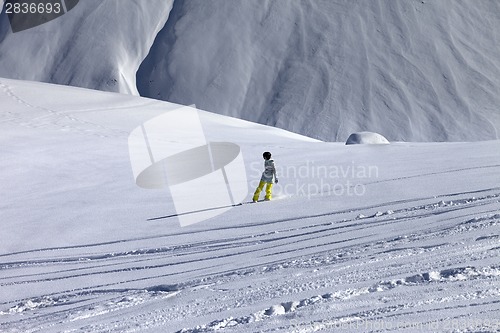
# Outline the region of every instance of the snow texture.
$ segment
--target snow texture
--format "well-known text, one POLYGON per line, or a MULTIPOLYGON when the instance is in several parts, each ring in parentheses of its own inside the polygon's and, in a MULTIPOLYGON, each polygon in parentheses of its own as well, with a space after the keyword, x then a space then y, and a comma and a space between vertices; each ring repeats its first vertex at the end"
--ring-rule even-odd
POLYGON ((150 0, 146 1, 124 0, 115 1, 85 0, 79 2, 77 6, 66 14, 54 20, 34 28, 13 34, 4 10, 0 17, 0 77, 55 83, 108 91, 114 91, 137 95, 136 78, 137 69, 148 53, 156 35, 166 22, 174 0, 150 0))
POLYGON ((14 34, 10 30, 6 14, 0 16, 0 77, 49 82, 133 94, 189 105, 195 104, 202 109, 281 128, 322 140, 344 142, 352 132, 371 131, 382 134, 391 141, 473 141, 498 139, 500 126, 500 36, 497 32, 500 25, 500 2, 493 0, 469 1, 444 0, 434 1, 409 0, 337 1, 287 1, 201 0, 183 1, 85 0, 64 16, 33 29, 14 34))
POLYGON ((1 185, 0 216, 0 332, 17 332, 176 332, 180 333, 225 332, 497 332, 500 328, 500 268, 498 260, 500 253, 500 141, 465 143, 395 143, 377 146, 326 143, 274 128, 200 111, 200 115, 207 140, 235 142, 241 147, 252 192, 261 177, 262 151, 272 151, 280 182, 274 186, 274 201, 238 206, 214 218, 184 228, 180 227, 169 190, 145 190, 134 183, 127 144, 130 132, 148 120, 180 106, 138 97, 0 78, 1 185))

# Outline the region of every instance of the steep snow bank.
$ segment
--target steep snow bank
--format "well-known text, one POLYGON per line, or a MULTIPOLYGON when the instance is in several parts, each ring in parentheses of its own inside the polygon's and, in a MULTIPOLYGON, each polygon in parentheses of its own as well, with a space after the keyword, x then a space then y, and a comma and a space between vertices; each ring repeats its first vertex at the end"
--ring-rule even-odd
POLYGON ((496 1, 315 1, 311 2, 282 0, 250 2, 246 1, 181 1, 85 0, 60 18, 26 31, 12 34, 5 12, 0 17, 0 77, 50 82, 146 96, 186 104, 195 104, 206 110, 274 126, 328 141, 344 141, 349 134, 362 127, 383 134, 391 141, 410 141, 481 140, 498 138, 500 126, 500 37, 496 32, 500 22, 500 3, 496 1))
POLYGON ((428 141, 481 140, 497 138, 500 127, 500 93, 500 37, 496 32, 500 24, 500 3, 496 1, 315 1, 311 2, 279 0, 262 2, 232 1, 193 1, 176 3, 166 26, 159 34, 148 57, 138 72, 138 88, 141 95, 186 104, 194 103, 203 109, 275 126, 327 141, 344 141, 349 134, 362 127, 384 134, 391 141, 428 141))
POLYGON ((31 29, 13 34, 7 16, 4 11, 0 17, 0 77, 64 84, 100 90, 137 94, 135 74, 140 64, 148 53, 155 36, 167 20, 173 0, 156 0, 142 1, 126 0, 114 1, 87 0, 79 2, 75 8, 59 18, 31 29))

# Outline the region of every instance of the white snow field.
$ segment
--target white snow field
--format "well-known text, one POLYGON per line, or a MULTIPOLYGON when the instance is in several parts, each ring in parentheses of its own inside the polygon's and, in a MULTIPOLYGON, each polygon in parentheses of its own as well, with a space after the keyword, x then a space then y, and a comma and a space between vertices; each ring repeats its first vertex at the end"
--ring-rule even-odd
POLYGON ((500 139, 500 33, 500 1, 496 0, 337 0, 292 1, 286 0, 196 0, 184 1, 162 0, 81 0, 76 7, 62 17, 26 31, 12 33, 5 14, 0 15, 0 77, 47 82, 144 96, 187 105, 195 104, 202 109, 281 128, 322 140, 344 142, 352 132, 373 131, 381 134, 391 141, 477 141, 500 139))
MULTIPOLYGON (((0 332, 410 332, 498 332, 500 328, 500 142, 427 143, 393 142, 388 145, 350 145, 322 142, 273 128, 202 111, 198 111, 207 140, 238 143, 243 155, 249 189, 246 200, 250 199, 263 167, 262 151, 271 151, 278 168, 279 183, 274 187, 274 201, 237 206, 218 216, 186 227, 181 227, 168 190, 147 190, 136 186, 131 167, 128 143, 129 134, 143 122, 180 107, 174 104, 132 96, 0 78, 0 189, 0 332)), ((210 196, 212 188, 200 188, 195 190, 210 196)))

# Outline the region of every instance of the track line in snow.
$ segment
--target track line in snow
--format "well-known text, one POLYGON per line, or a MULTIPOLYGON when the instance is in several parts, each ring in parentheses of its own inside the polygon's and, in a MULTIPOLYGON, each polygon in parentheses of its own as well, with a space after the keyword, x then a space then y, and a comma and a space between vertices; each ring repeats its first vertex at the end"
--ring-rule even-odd
MULTIPOLYGON (((192 230, 184 232, 126 239, 115 240, 107 242, 91 244, 85 244, 61 247, 39 248, 31 250, 0 254, 0 258, 18 255, 39 254, 45 252, 58 252, 66 250, 84 250, 111 245, 122 245, 128 243, 143 241, 149 241, 199 233, 216 232, 227 230, 246 228, 252 228, 273 223, 285 223, 290 221, 324 217, 347 214, 370 210, 384 213, 382 207, 387 207, 421 201, 425 201, 465 195, 475 194, 499 191, 500 187, 490 188, 489 189, 447 194, 436 196, 395 201, 381 204, 359 207, 326 213, 307 215, 302 215, 297 217, 267 222, 262 222, 233 226, 221 227, 208 230, 192 230)), ((456 203, 471 203, 482 200, 500 198, 500 193, 479 197, 471 197, 454 202, 456 203)), ((425 205, 420 205, 407 208, 401 208, 398 212, 402 213, 425 208, 425 205)), ((441 201, 430 204, 435 206, 453 204, 453 200, 441 201)), ((134 251, 138 251, 137 254, 141 254, 145 251, 151 250, 132 250, 127 252, 123 252, 122 255, 134 255, 134 251)), ((318 225, 304 225, 303 228, 313 228, 318 225)), ((110 253, 101 255, 105 257, 108 256, 115 257, 115 254, 110 253)), ((76 261, 81 258, 85 258, 85 254, 83 256, 69 259, 76 261)), ((180 247, 189 247, 194 245, 188 243, 180 247)), ((224 240, 219 239, 212 242, 215 244, 224 240)), ((242 239, 248 236, 236 237, 234 239, 242 239)), ((391 209, 384 212, 388 212, 395 213, 391 209)), ((354 221, 350 219, 342 222, 354 221)), ((330 225, 330 222, 321 225, 330 225)), ((370 217, 375 217, 376 212, 370 217)), ((371 216, 363 216, 364 219, 371 216)), ((1 266, 7 263, 0 263, 1 266)), ((428 208, 433 208, 429 205, 428 208)))
MULTIPOLYGON (((319 214, 300 220, 294 217, 279 224, 273 224, 264 229, 259 225, 259 232, 250 232, 245 236, 220 238, 220 230, 198 231, 206 233, 204 240, 171 247, 157 248, 139 248, 123 251, 128 241, 113 243, 122 248, 121 252, 95 253, 100 247, 95 245, 27 252, 38 255, 49 254, 48 258, 36 258, 38 262, 22 261, 4 261, 2 268, 4 272, 40 267, 47 269, 41 279, 31 279, 28 273, 2 278, 2 288, 28 283, 39 287, 44 283, 112 274, 127 273, 127 279, 121 279, 108 283, 92 283, 73 290, 56 290, 45 295, 3 302, 3 314, 28 311, 46 313, 47 322, 59 318, 63 321, 74 315, 74 320, 82 320, 126 308, 127 301, 118 306, 120 297, 125 298, 131 293, 141 293, 141 289, 125 288, 136 283, 155 285, 152 281, 174 281, 188 275, 189 279, 181 284, 173 284, 179 293, 196 289, 205 284, 256 277, 291 268, 328 270, 334 267, 341 273, 342 267, 352 272, 349 279, 356 279, 358 285, 365 278, 362 272, 369 265, 376 265, 381 260, 398 262, 405 257, 429 256, 431 261, 444 267, 459 262, 455 259, 463 255, 458 251, 446 260, 439 261, 440 253, 452 251, 457 248, 457 244, 445 242, 435 242, 452 233, 473 237, 478 245, 468 247, 464 261, 468 257, 481 263, 481 258, 491 257, 494 253, 481 253, 484 248, 494 248, 493 244, 497 239, 494 227, 499 224, 498 208, 499 196, 498 189, 472 191, 479 196, 463 193, 395 204, 376 205, 369 209, 349 210, 342 214, 338 212, 319 214), (197 269, 162 272, 167 267, 178 266, 182 269, 182 264, 196 266, 197 269), (256 258, 252 263, 234 264, 248 254, 256 258), (89 255, 83 253, 65 256, 66 251, 90 250, 95 252, 89 255), (105 304, 105 300, 118 305, 107 309, 99 307, 105 304), (371 214, 362 217, 357 213, 372 210, 371 214), (394 231, 381 236, 378 232, 390 230, 391 225, 394 231), (218 239, 210 239, 211 235, 217 234, 218 239), (204 269, 202 262, 211 263, 204 269), (217 262, 218 268, 208 268, 217 262), (313 239, 319 242, 308 245, 313 239), (332 221, 324 222, 331 215, 332 221), (293 220, 302 222, 294 225, 293 220), (134 274, 143 271, 148 274, 134 274), (410 221, 420 221, 416 225, 410 221), (284 248, 280 252, 274 248, 284 248), (404 230, 397 225, 405 226, 404 230), (69 266, 67 270, 60 269, 69 266)), ((408 274, 406 278, 385 281, 370 286, 385 292, 402 287, 409 287, 413 280, 424 279, 419 285, 431 283, 423 272, 422 277, 408 274)), ((296 301, 289 301, 262 310, 262 319, 271 318, 281 313, 288 314, 296 301)), ((154 298, 147 298, 144 302, 129 302, 130 307, 140 307, 154 298)), ((409 272, 414 265, 410 261, 404 269, 409 272)), ((321 297, 318 304, 322 304, 332 297, 321 297)), ((136 245, 149 242, 149 238, 142 238, 136 245)), ((22 319, 17 323, 29 326, 29 321, 22 319)), ((167 239, 173 235, 160 235, 157 239, 167 239)), ((430 272, 439 272, 443 278, 446 274, 444 269, 430 272)), ((380 270, 380 274, 390 271, 388 267, 380 270)), ((315 288, 311 286, 304 289, 311 291, 315 288)), ((5 254, 4 259, 14 256, 5 254)))
MULTIPOLYGON (((111 263, 100 267, 108 266, 123 265, 127 263, 142 262, 157 260, 156 255, 162 256, 169 253, 176 257, 176 264, 170 263, 151 265, 127 266, 122 269, 108 270, 103 270, 75 275, 59 277, 48 277, 46 281, 107 273, 114 273, 127 270, 131 271, 158 268, 197 262, 201 260, 213 260, 229 256, 236 256, 256 252, 262 252, 277 245, 263 246, 263 244, 284 241, 295 248, 295 251, 328 246, 361 239, 361 238, 342 239, 330 242, 318 243, 308 247, 296 248, 298 242, 307 242, 312 239, 329 238, 344 233, 360 230, 365 232, 369 229, 375 229, 384 224, 404 223, 408 220, 433 216, 457 210, 467 209, 467 203, 473 202, 475 208, 480 203, 486 205, 489 199, 496 199, 496 196, 446 203, 444 201, 436 204, 415 207, 410 209, 392 211, 387 218, 382 218, 383 214, 376 214, 372 217, 377 219, 360 223, 356 220, 352 220, 347 225, 344 220, 339 227, 334 222, 327 224, 311 225, 279 231, 282 236, 261 238, 265 236, 273 236, 277 231, 262 234, 236 238, 230 240, 219 240, 182 246, 177 249, 188 249, 186 253, 178 252, 176 248, 135 250, 127 252, 88 256, 79 256, 71 258, 44 259, 20 262, 9 262, 1 264, 2 269, 53 264, 59 264, 78 263, 86 261, 105 261, 109 259, 118 260, 122 256, 127 260, 123 263, 111 263), (220 254, 215 256, 207 256, 197 259, 179 261, 177 257, 201 253, 206 254, 212 252, 220 254), (395 217, 400 213, 406 213, 410 211, 431 209, 430 213, 409 217, 405 215, 401 218, 395 217), (257 247, 259 248, 240 252, 221 254, 221 250, 246 247, 244 246, 257 247), (130 260, 130 258, 147 255, 154 257, 152 258, 130 260), (252 240, 243 242, 239 241, 249 238, 252 240), (212 249, 205 247, 211 243, 212 249), (339 229, 346 229, 339 234, 339 229), (227 243, 231 246, 220 246, 227 243), (437 207, 442 210, 436 211, 437 207), (295 237, 300 239, 294 241, 295 237), (313 228, 318 230, 309 230, 313 228)), ((262 257, 275 256, 289 251, 264 253, 262 257)), ((30 281, 24 281, 13 283, 32 283, 44 281, 38 279, 30 281)), ((91 270, 97 267, 89 266, 77 270, 91 270)), ((6 286, 12 283, 1 283, 6 286)), ((66 270, 70 272, 75 270, 66 270)), ((460 218, 469 216, 465 215, 460 218)))
MULTIPOLYGON (((201 325, 193 328, 183 328, 175 333, 200 333, 226 329, 232 329, 239 326, 270 319, 275 316, 281 316, 293 312, 304 310, 305 308, 348 299, 374 293, 383 293, 396 288, 415 287, 432 284, 447 284, 451 283, 493 278, 500 276, 500 267, 495 266, 477 267, 460 267, 422 273, 404 278, 388 281, 382 281, 372 286, 355 289, 342 290, 326 293, 295 301, 288 301, 273 305, 265 309, 249 315, 236 318, 231 317, 215 320, 205 325, 201 325)), ((375 317, 383 313, 392 313, 399 310, 417 306, 416 304, 409 303, 396 306, 392 305, 386 308, 355 313, 347 316, 353 320, 361 320, 368 317, 375 317)), ((474 299, 487 298, 493 299, 478 305, 487 305, 500 303, 497 299, 500 294, 500 287, 470 296, 474 299)), ((315 330, 299 332, 311 332, 334 327, 335 323, 348 319, 344 316, 323 321, 322 326, 300 323, 303 328, 310 328, 315 330)), ((463 301, 464 295, 457 295, 456 299, 463 301)), ((426 305, 433 301, 426 301, 426 305)), ((449 298, 446 302, 452 302, 449 298)))
MULTIPOLYGON (((296 246, 302 242, 309 244, 311 240, 329 239, 339 235, 338 229, 349 229, 342 232, 351 234, 356 231, 366 234, 368 229, 377 229, 386 224, 405 223, 410 219, 422 218, 436 215, 437 212, 415 216, 409 218, 405 216, 400 219, 393 216, 396 212, 388 218, 375 221, 368 221, 364 223, 355 223, 338 227, 333 225, 327 228, 291 234, 280 230, 281 236, 254 240, 246 245, 251 248, 245 251, 240 250, 246 246, 239 243, 229 249, 238 248, 240 251, 227 253, 220 253, 227 248, 215 248, 210 251, 203 247, 198 251, 183 254, 189 256, 199 253, 208 254, 213 251, 216 255, 184 260, 179 260, 179 254, 174 254, 175 262, 170 262, 147 265, 143 264, 134 266, 127 265, 128 260, 122 264, 123 268, 111 270, 99 270, 91 272, 58 276, 49 276, 44 279, 26 280, 2 283, 0 285, 4 286, 20 284, 38 283, 46 281, 52 281, 76 278, 95 275, 117 273, 125 271, 133 271, 148 270, 196 263, 230 257, 236 257, 247 254, 264 252, 262 257, 275 257, 281 254, 289 254, 296 251, 303 251, 308 249, 327 248, 337 244, 350 243, 377 235, 368 233, 368 235, 355 238, 340 239, 326 242, 319 242, 315 244, 303 247, 296 246), (293 247, 282 251, 265 253, 267 249, 272 249, 277 246, 276 242, 285 242, 278 245, 281 249, 285 245, 293 247), (267 246, 262 246, 268 243, 273 243, 267 246)), ((60 260, 30 263, 3 264, 1 268, 6 269, 10 267, 75 262, 83 261, 81 257, 68 261, 60 259, 60 260)), ((443 214, 468 208, 457 203, 456 206, 438 205, 422 206, 425 208, 430 206, 433 211, 436 207, 447 208, 438 214, 443 214)), ((165 252, 143 251, 132 251, 137 255, 152 254, 162 256, 165 252)), ((117 259, 115 255, 99 256, 93 260, 105 260, 109 258, 117 259)), ((134 263, 157 260, 157 257, 134 261, 134 263)), ((474 213, 453 218, 462 219, 476 215, 474 213)), ((96 267, 89 267, 84 270, 92 270, 96 267)), ((18 277, 9 277, 10 280, 18 277)), ((473 207, 477 207, 477 201, 473 207)), ((62 272, 58 269, 58 275, 62 272)), ((82 258, 88 260, 92 258, 82 258)), ((299 228, 292 231, 303 229, 299 228)))
POLYGON ((66 112, 59 112, 46 107, 39 106, 31 104, 14 93, 12 89, 6 84, 0 81, 0 86, 4 94, 5 94, 15 102, 42 114, 36 116, 27 118, 20 112, 15 113, 11 110, 7 111, 10 118, 5 119, 1 122, 13 122, 24 127, 33 128, 47 128, 54 127, 65 132, 73 132, 88 136, 96 136, 100 138, 112 138, 127 137, 129 133, 125 131, 112 128, 92 122, 86 121, 76 117, 72 116, 66 112))

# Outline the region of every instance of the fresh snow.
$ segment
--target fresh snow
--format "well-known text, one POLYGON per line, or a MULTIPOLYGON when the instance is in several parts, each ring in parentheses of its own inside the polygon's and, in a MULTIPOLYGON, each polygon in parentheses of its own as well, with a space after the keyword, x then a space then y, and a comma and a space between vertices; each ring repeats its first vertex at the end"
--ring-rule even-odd
POLYGON ((91 0, 80 0, 72 10, 58 18, 35 28, 12 34, 7 15, 2 11, 0 18, 0 77, 55 83, 108 91, 117 91, 129 94, 138 94, 135 75, 142 61, 147 55, 156 35, 164 25, 172 8, 173 0, 150 0, 146 1, 126 0, 113 1, 91 0))
POLYGON ((498 139, 500 131, 500 36, 497 32, 500 26, 500 2, 492 0, 480 1, 441 0, 437 1, 408 0, 342 1, 296 1, 280 0, 255 2, 241 1, 176 1, 165 26, 159 33, 148 55, 137 72, 137 85, 141 96, 161 99, 182 104, 195 104, 202 109, 277 127, 327 141, 344 142, 352 132, 373 131, 382 134, 391 141, 469 141, 498 139))
MULTIPOLYGON (((1 183, 0 218, 0 332, 330 332, 494 332, 499 330, 500 292, 500 142, 427 143, 393 142, 389 145, 351 145, 323 142, 269 127, 202 111, 198 112, 207 140, 237 143, 241 147, 249 186, 248 200, 262 172, 262 151, 272 151, 280 182, 274 188, 275 201, 237 206, 219 216, 184 228, 179 225, 169 190, 146 190, 135 185, 127 143, 131 132, 145 122, 181 106, 139 97, 0 78, 1 183)), ((198 189, 210 197, 210 188, 198 189)))

